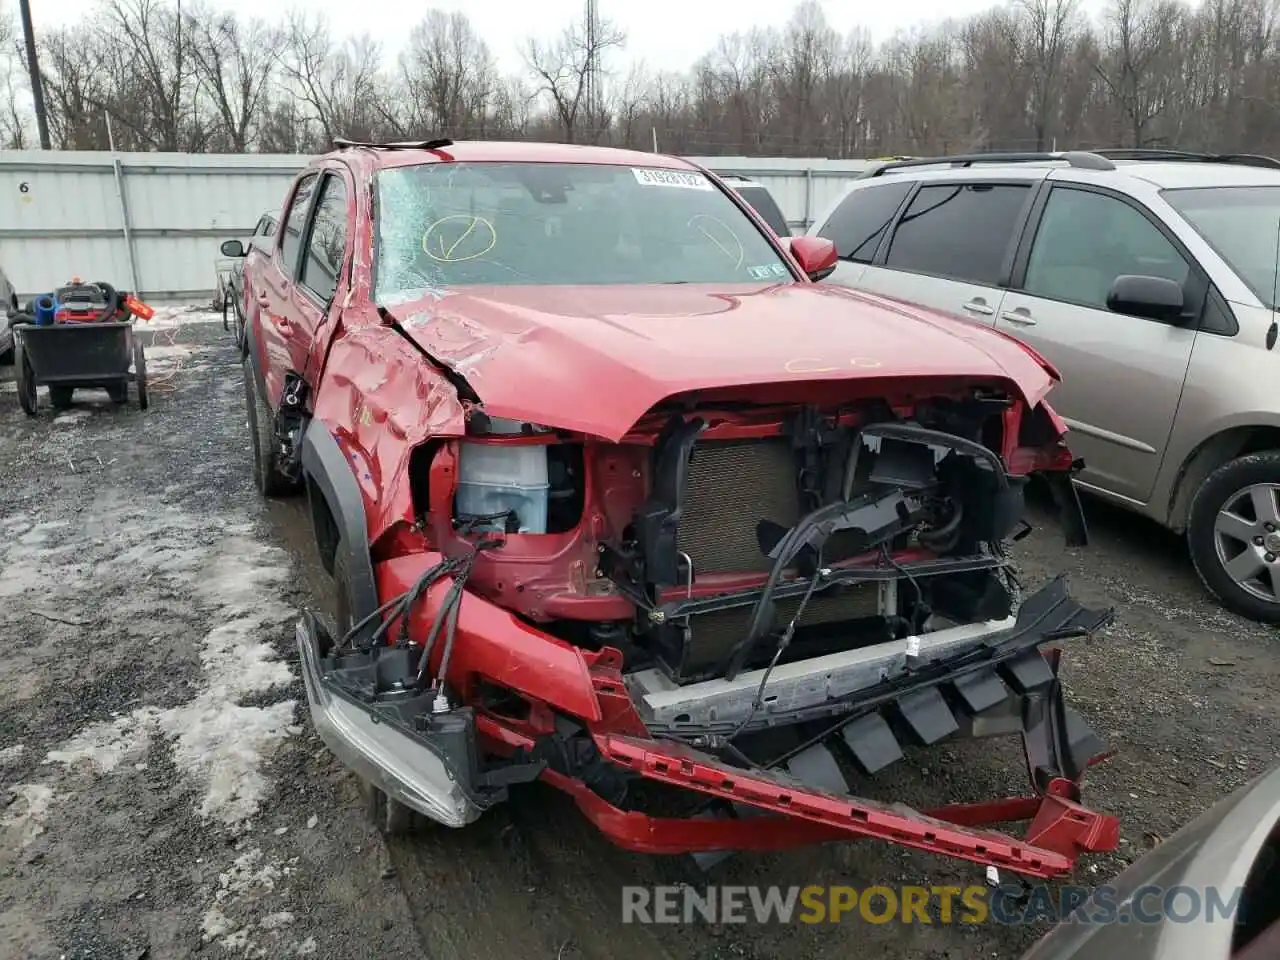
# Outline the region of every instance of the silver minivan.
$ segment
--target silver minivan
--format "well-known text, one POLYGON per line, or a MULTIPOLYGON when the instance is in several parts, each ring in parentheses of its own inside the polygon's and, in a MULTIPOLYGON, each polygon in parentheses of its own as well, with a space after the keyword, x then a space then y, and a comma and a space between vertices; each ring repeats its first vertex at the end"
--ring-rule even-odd
POLYGON ((1275 389, 1280 218, 1280 161, 1262 157, 1121 150, 915 159, 883 164, 861 179, 816 220, 809 232, 835 241, 841 261, 827 282, 932 307, 1010 334, 1039 352, 1062 373, 1053 404, 1071 428, 1070 444, 1085 464, 1077 479, 1080 489, 1139 512, 1186 536, 1193 561, 1205 585, 1228 607, 1255 620, 1280 623, 1280 393, 1275 389))

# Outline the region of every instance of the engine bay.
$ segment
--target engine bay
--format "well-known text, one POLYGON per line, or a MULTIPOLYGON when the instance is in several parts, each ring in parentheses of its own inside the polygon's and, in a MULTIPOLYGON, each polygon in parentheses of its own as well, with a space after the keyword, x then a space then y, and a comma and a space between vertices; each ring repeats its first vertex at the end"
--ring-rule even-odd
MULTIPOLYGON (((935 397, 905 405, 874 400, 823 408, 817 404, 762 407, 724 403, 656 409, 620 445, 600 444, 543 426, 480 418, 456 455, 449 528, 436 534, 457 543, 481 534, 495 538, 474 566, 468 586, 578 645, 623 650, 628 675, 657 670, 663 685, 681 686, 868 648, 965 625, 1003 623, 1016 606, 1018 588, 1003 547, 1023 527, 1025 475, 1010 475, 1005 460, 1017 447, 1046 442, 1020 404, 997 390, 974 389, 959 396, 935 397)), ((421 498, 433 505, 443 501, 437 477, 421 498)))

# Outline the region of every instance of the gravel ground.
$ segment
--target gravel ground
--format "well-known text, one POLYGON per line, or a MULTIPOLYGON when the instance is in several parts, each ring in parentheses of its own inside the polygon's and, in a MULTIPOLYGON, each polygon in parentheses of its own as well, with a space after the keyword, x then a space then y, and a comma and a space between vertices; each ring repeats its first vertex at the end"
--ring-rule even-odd
MULTIPOLYGON (((312 736, 297 671, 292 625, 298 606, 327 602, 299 503, 263 505, 251 488, 240 370, 227 333, 208 314, 163 312, 144 334, 154 386, 151 410, 111 409, 102 395, 84 392, 74 411, 28 419, 18 410, 9 367, 0 373, 0 959, 130 960, 191 957, 480 958, 844 958, 867 950, 891 957, 1015 957, 1039 929, 902 924, 638 926, 620 922, 623 884, 980 884, 980 868, 870 842, 732 859, 705 878, 684 859, 636 857, 608 846, 555 792, 532 786, 466 831, 433 831, 388 845, 364 824, 354 783, 312 736)), ((1122 816, 1124 840, 1117 854, 1082 862, 1077 882, 1100 883, 1222 795, 1275 762, 1279 725, 1273 707, 1280 679, 1272 632, 1223 612, 1203 595, 1179 540, 1134 518, 1089 502, 1094 544, 1070 550, 1047 524, 1018 547, 1028 586, 1065 569, 1083 601, 1117 607, 1117 623, 1094 639, 1069 645, 1065 671, 1073 702, 1120 752, 1090 775, 1087 801, 1122 816)), ((988 742, 915 753, 873 792, 919 804, 1021 792, 1024 778, 1016 745, 988 742)))

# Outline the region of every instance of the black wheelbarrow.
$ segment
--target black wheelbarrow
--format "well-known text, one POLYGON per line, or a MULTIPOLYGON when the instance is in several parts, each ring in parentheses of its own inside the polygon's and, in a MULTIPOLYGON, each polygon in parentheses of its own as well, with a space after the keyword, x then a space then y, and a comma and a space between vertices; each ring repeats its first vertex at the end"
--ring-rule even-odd
POLYGON ((146 366, 143 345, 136 336, 132 321, 115 322, 34 324, 26 323, 15 325, 14 363, 20 407, 29 415, 37 414, 37 385, 47 385, 53 408, 60 410, 70 408, 75 389, 104 389, 112 402, 122 404, 128 402, 128 384, 135 383, 137 405, 144 410, 148 407, 146 366))

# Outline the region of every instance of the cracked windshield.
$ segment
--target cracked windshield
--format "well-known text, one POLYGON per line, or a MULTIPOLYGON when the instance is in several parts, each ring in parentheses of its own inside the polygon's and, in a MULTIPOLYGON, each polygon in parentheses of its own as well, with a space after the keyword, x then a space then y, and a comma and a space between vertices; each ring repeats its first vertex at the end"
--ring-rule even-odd
POLYGON ((538 285, 722 283, 790 280, 789 270, 760 230, 704 175, 690 171, 575 164, 459 163, 392 168, 378 174, 376 286, 379 300, 460 285, 538 285))

